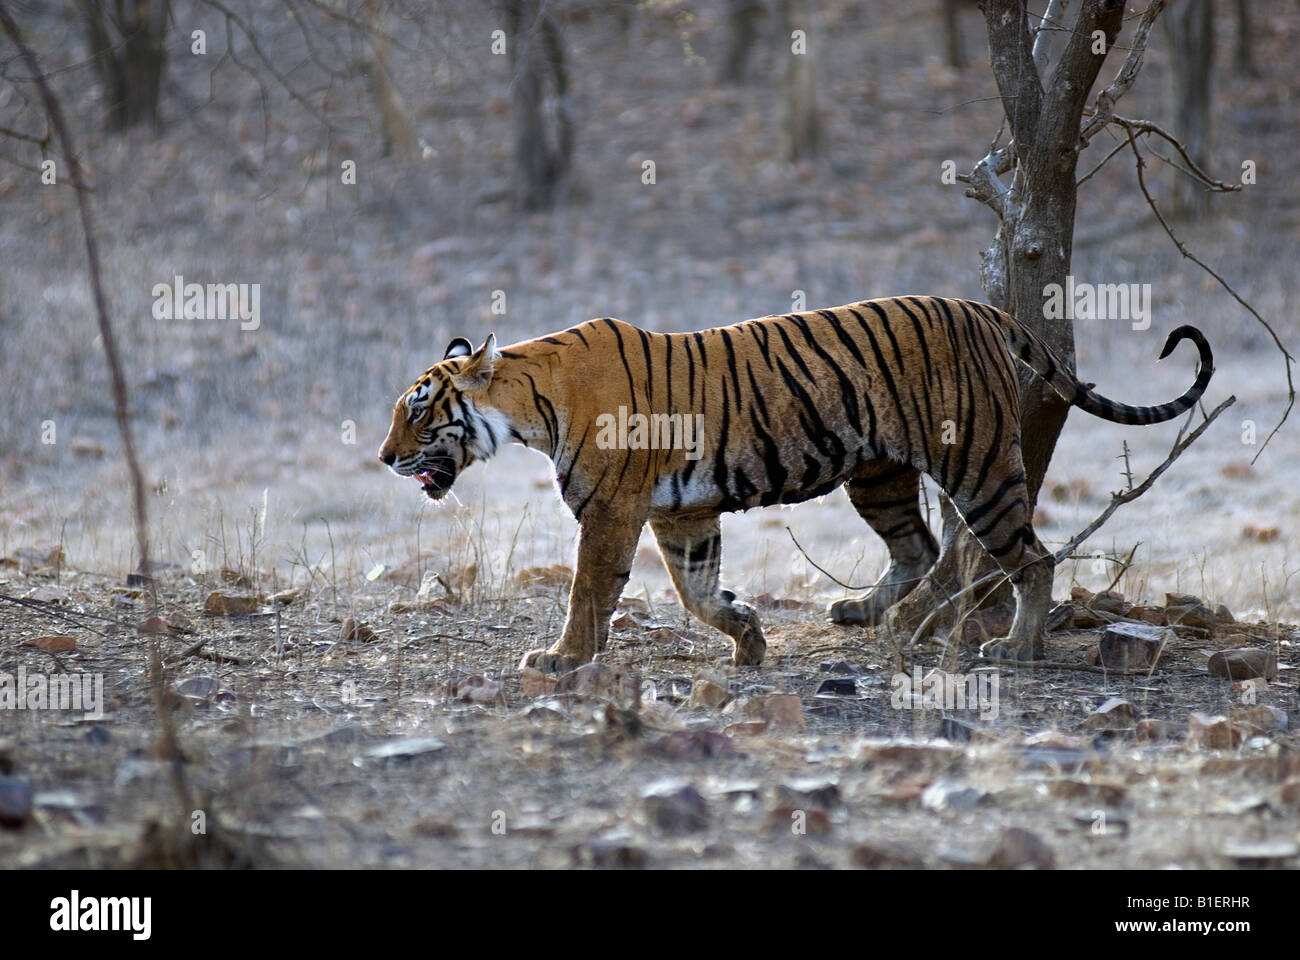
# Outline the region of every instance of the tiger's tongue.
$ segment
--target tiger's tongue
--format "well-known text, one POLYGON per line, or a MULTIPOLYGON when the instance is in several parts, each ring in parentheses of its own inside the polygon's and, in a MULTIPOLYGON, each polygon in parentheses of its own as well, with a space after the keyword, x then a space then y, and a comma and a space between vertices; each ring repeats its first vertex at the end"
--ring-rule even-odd
POLYGON ((430 486, 434 485, 435 481, 431 473, 429 472, 424 472, 416 475, 415 477, 423 486, 430 486))

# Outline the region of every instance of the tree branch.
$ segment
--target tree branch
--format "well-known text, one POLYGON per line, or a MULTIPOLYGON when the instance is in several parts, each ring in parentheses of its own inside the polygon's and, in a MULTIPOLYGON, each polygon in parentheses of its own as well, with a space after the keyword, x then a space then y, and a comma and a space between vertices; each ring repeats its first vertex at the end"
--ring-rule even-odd
POLYGON ((74 185, 83 232, 96 317, 110 373, 116 418, 133 489, 136 536, 142 571, 149 572, 145 487, 135 450, 129 418, 126 386, 113 329, 109 319, 102 282, 99 254, 93 219, 80 162, 71 140, 61 107, 32 50, 27 44, 4 2, 0 0, 0 26, 18 51, 39 91, 48 121, 60 145, 69 169, 69 178, 74 185))
MULTIPOLYGON (((1152 26, 1167 4, 1168 0, 1150 0, 1137 26, 1127 57, 1110 84, 1099 93, 1096 99, 1091 118, 1081 128, 1079 136, 1081 149, 1111 120, 1115 103, 1125 95, 1134 82, 1141 69, 1152 26)), ((1108 45, 1114 42, 1108 39, 1108 45)))
POLYGON ((1266 329, 1284 358, 1288 390, 1288 403, 1280 419, 1270 432, 1252 459, 1252 464, 1257 460, 1272 439, 1284 424, 1295 404, 1296 396, 1292 370, 1293 356, 1284 346, 1274 328, 1247 302, 1237 292, 1222 276, 1189 251, 1174 233, 1160 211, 1146 184, 1144 174, 1145 162, 1138 147, 1133 129, 1125 125, 1128 143, 1135 155, 1138 184, 1148 204, 1161 226, 1182 255, 1199 266, 1212 277, 1246 310, 1266 329))

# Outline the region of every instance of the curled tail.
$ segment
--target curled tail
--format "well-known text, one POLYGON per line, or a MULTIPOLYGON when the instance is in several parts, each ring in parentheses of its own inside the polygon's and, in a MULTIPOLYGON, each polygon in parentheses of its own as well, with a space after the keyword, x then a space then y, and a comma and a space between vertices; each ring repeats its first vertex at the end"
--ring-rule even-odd
POLYGON ((1208 341, 1198 329, 1189 325, 1179 326, 1169 334, 1158 359, 1168 357, 1182 340, 1191 340, 1199 350, 1199 361, 1196 379, 1189 389, 1175 400, 1154 406, 1134 406, 1117 402, 1098 393, 1071 375, 1049 347, 1012 317, 1000 311, 995 311, 1006 340, 1014 356, 1037 373, 1064 399, 1088 413, 1110 422, 1138 425, 1164 422, 1175 418, 1193 407, 1203 394, 1214 372, 1212 351, 1208 341))

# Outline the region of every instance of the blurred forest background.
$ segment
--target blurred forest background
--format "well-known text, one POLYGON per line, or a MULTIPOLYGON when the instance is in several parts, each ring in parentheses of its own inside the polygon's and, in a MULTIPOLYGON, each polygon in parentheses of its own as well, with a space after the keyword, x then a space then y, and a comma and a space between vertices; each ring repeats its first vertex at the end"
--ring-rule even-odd
MULTIPOLYGON (((985 153, 1002 120, 981 12, 957 0, 767 0, 419 2, 412 0, 148 0, 8 3, 62 101, 93 192, 110 309, 122 350, 149 501, 152 554, 164 564, 242 567, 279 585, 317 577, 409 592, 429 570, 460 578, 473 563, 479 590, 502 590, 519 568, 570 561, 575 525, 554 493, 549 462, 520 448, 464 475, 454 501, 436 507, 374 460, 398 394, 458 336, 513 342, 606 314, 655 330, 690 330, 788 310, 801 290, 809 308, 911 292, 983 299, 978 260, 997 226, 990 211, 942 176, 948 160, 963 174, 985 153), (152 288, 179 275, 187 282, 260 284, 260 322, 155 320, 152 288), (807 55, 791 56, 793 30, 803 30, 807 55)), ((1125 403, 1161 402, 1181 393, 1193 376, 1188 356, 1154 364, 1166 331, 1183 322, 1203 328, 1217 352, 1207 407, 1235 392, 1240 402, 1136 505, 1124 509, 1085 546, 1122 555, 1140 544, 1121 586, 1130 600, 1183 588, 1248 613, 1295 619, 1300 446, 1289 423, 1252 467, 1253 455, 1286 406, 1286 370, 1266 331, 1167 239, 1139 193, 1131 155, 1119 154, 1081 187, 1072 275, 1086 282, 1151 284, 1152 329, 1134 332, 1127 320, 1076 321, 1078 374, 1125 403)), ((62 546, 68 566, 119 575, 135 567, 129 492, 93 310, 74 193, 66 178, 42 185, 41 161, 55 156, 38 98, 11 43, 0 43, 0 558, 62 546)), ((1257 181, 1232 195, 1189 190, 1176 169, 1152 161, 1146 179, 1186 245, 1230 281, 1290 345, 1299 341, 1300 141, 1300 2, 1173 0, 1123 110, 1181 135, 1211 175, 1234 182, 1250 160, 1257 181)), ((726 518, 724 578, 737 590, 827 599, 843 593, 793 550, 786 524, 816 560, 849 581, 870 582, 883 566, 885 552, 838 492, 814 504, 726 518)), ((1120 428, 1075 412, 1064 430, 1039 507, 1039 535, 1052 546, 1066 542, 1123 486, 1123 443, 1139 478, 1163 459, 1180 427, 1120 428)), ((1056 583, 1106 587, 1113 565, 1067 563, 1056 583)), ((668 590, 649 546, 639 554, 630 593, 668 590)), ((1104 133, 1080 160, 1087 172, 1119 141, 1104 133)))

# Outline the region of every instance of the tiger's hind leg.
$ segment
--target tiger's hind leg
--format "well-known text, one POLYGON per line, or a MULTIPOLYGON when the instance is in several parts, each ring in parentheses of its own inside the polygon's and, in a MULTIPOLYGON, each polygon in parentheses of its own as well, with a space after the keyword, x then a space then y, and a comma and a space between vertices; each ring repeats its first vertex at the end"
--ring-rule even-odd
POLYGON ((1054 562, 1052 555, 1041 543, 1033 530, 1023 466, 1018 447, 1012 447, 1003 456, 974 493, 949 495, 969 529, 1012 582, 1016 600, 1015 618, 1008 636, 991 639, 981 646, 981 652, 990 659, 1019 660, 1041 659, 1043 652, 1042 638, 1046 616, 1051 602, 1054 562))
POLYGON ((733 662, 738 665, 760 665, 765 652, 765 641, 757 613, 748 605, 736 602, 733 592, 718 587, 721 555, 720 523, 717 516, 697 519, 650 520, 664 562, 684 607, 697 618, 731 637, 734 643, 733 662))
POLYGON ((860 598, 845 598, 830 605, 829 614, 832 621, 841 624, 875 624, 881 622, 887 610, 912 591, 918 581, 933 565, 939 554, 938 547, 919 510, 919 472, 909 466, 887 461, 871 461, 858 468, 846 484, 849 499, 859 514, 884 540, 890 555, 889 567, 870 593, 860 598))

